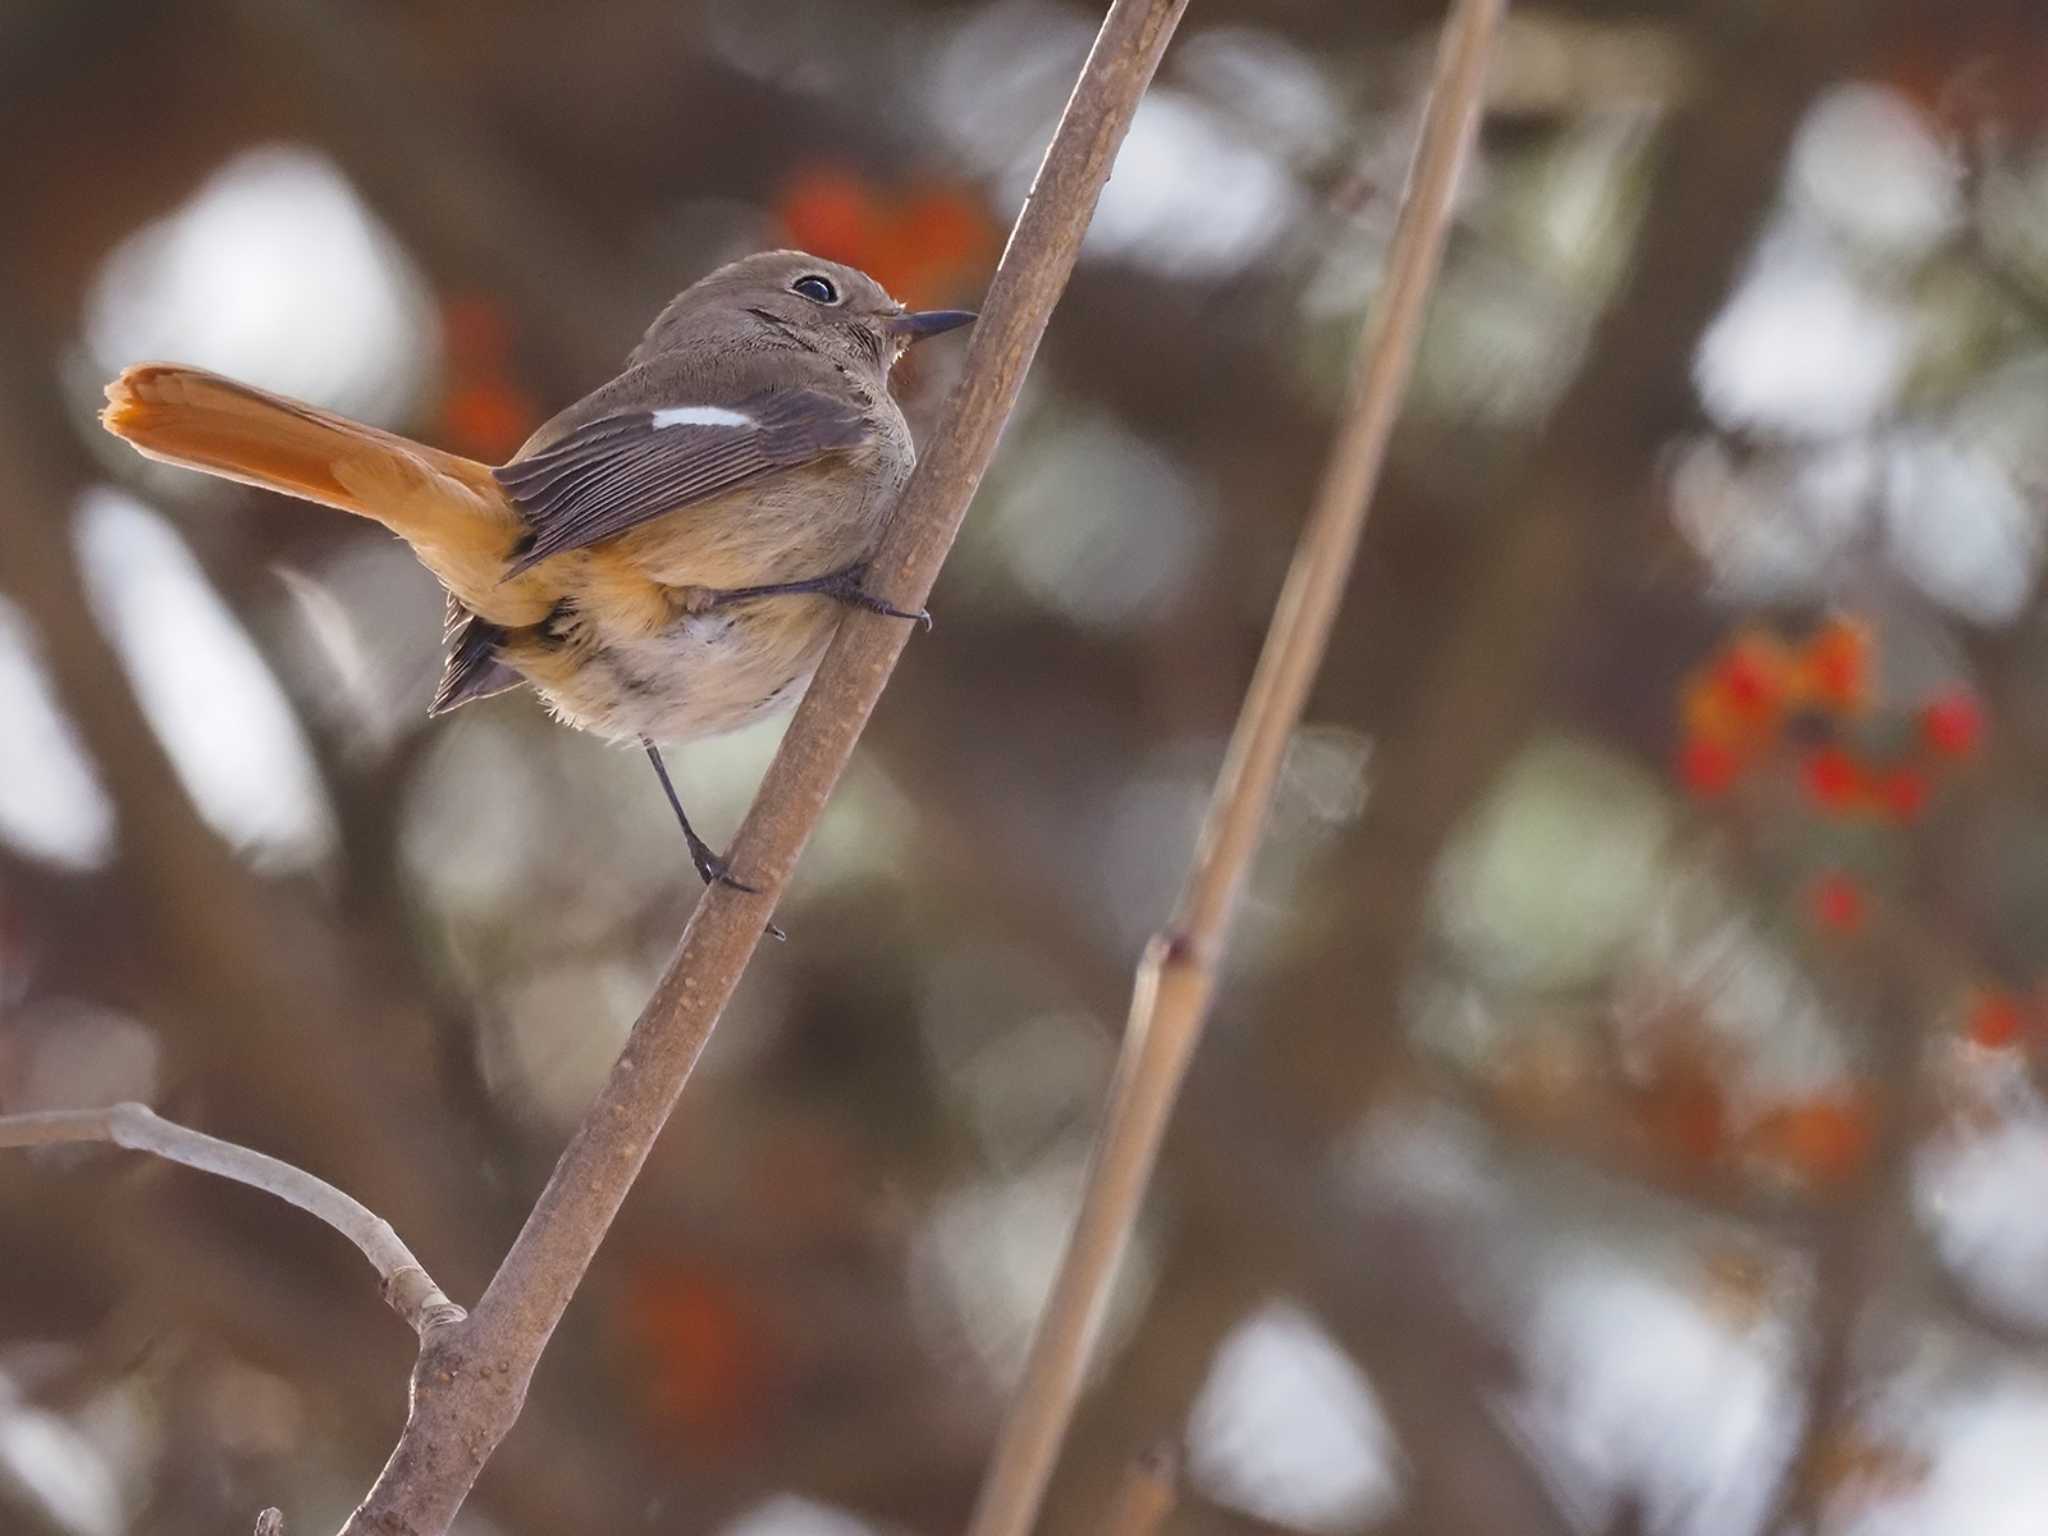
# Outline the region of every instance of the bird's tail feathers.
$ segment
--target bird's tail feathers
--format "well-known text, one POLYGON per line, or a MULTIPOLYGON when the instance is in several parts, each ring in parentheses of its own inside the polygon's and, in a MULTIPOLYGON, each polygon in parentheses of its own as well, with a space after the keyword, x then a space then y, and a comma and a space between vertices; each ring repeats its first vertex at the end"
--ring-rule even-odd
POLYGON ((108 388, 102 424, 148 457, 326 505, 380 522, 412 544, 425 562, 456 591, 493 585, 503 576, 506 554, 524 529, 487 466, 198 368, 152 363, 130 366, 108 388))

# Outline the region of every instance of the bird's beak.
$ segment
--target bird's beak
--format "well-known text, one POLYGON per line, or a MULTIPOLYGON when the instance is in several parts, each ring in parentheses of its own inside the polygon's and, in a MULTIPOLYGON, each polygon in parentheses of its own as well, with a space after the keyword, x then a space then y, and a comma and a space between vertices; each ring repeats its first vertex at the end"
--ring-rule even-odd
POLYGON ((886 328, 892 336, 904 338, 908 344, 970 324, 977 318, 976 312, 960 310, 936 310, 917 312, 904 312, 894 316, 887 322, 886 328))

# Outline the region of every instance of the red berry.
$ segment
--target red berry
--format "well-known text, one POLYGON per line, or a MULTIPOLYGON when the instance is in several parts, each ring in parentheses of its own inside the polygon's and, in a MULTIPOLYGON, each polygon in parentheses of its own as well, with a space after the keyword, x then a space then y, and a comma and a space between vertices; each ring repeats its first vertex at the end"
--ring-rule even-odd
POLYGON ((1714 668, 1714 679, 1720 693, 1736 718, 1752 723, 1766 720, 1776 711, 1785 693, 1787 666, 1783 646, 1772 636, 1750 633, 1737 639, 1714 668))
POLYGON ((1741 773, 1741 760, 1731 748, 1719 742, 1703 739, 1694 739, 1683 744, 1677 759, 1677 775, 1688 792, 1702 798, 1717 797, 1730 789, 1741 773))
POLYGON ((1967 1017, 1966 1032, 1971 1042, 1981 1047, 1994 1050, 2008 1048, 2017 1042, 2024 1030, 2025 1020, 2019 1004, 2008 994, 2000 991, 1982 993, 1973 1003, 1967 1017))
POLYGON ((1824 928, 1841 933, 1853 933, 1862 928, 1867 904, 1861 886, 1848 876, 1839 872, 1830 872, 1815 881, 1810 891, 1811 908, 1815 921, 1824 928))
POLYGON ((1855 804, 1864 785, 1864 776, 1856 760, 1840 746, 1826 746, 1808 755, 1801 769, 1808 796, 1831 813, 1847 810, 1855 804))
POLYGON ((1973 695, 1959 690, 1944 695, 1928 703, 1921 711, 1921 730, 1923 738, 1931 749, 1942 756, 1957 759, 1972 756, 1982 743, 1984 720, 1981 707, 1973 695))

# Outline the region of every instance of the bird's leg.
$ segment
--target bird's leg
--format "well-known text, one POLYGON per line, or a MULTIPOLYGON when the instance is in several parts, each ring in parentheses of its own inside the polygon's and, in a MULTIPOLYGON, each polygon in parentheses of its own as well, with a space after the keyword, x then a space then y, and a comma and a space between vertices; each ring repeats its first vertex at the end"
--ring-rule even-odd
MULTIPOLYGON (((681 827, 696 871, 707 886, 722 883, 751 894, 757 889, 740 881, 731 873, 729 861, 710 847, 692 827, 657 747, 651 738, 643 737, 642 744, 681 827)), ((779 940, 786 938, 786 934, 771 921, 766 931, 779 940)))
POLYGON ((865 561, 819 577, 740 588, 717 590, 713 606, 749 599, 779 595, 821 595, 886 616, 919 623, 927 632, 932 628, 931 614, 926 610, 911 612, 894 607, 865 591, 863 583, 868 568, 865 561))
POLYGON ((696 870, 705 884, 726 883, 751 893, 755 889, 740 882, 731 874, 729 862, 700 837, 689 821, 657 747, 650 738, 642 737, 642 744, 684 835, 696 870))

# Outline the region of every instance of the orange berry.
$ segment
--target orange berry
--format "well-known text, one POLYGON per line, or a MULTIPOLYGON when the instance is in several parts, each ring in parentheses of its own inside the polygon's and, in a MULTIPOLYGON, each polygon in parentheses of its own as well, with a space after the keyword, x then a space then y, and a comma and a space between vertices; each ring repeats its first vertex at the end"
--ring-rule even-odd
POLYGON ((1687 737, 1709 738, 1752 750, 1768 744, 1783 718, 1792 669, 1784 645, 1769 633, 1754 629, 1737 634, 1711 659, 1689 675, 1680 693, 1681 724, 1687 737))
POLYGON ((442 404, 443 425, 452 446, 491 462, 500 462, 517 450, 538 421, 538 412, 530 398, 515 386, 499 378, 484 375, 448 393, 442 404))
POLYGON ((1866 627, 1844 616, 1832 617, 1809 638, 1801 653, 1794 690, 1804 701, 1839 713, 1855 713, 1867 704, 1870 678, 1871 638, 1866 627))
POLYGON ((1921 733, 1926 744, 1937 754, 1954 759, 1966 758, 1974 754, 1981 744, 1984 731, 1984 720, 1981 707, 1973 695, 1961 690, 1955 690, 1931 701, 1923 707, 1920 717, 1921 733))
POLYGON ((920 195, 903 208, 896 222, 905 234, 911 236, 933 256, 961 265, 987 254, 994 241, 994 231, 981 201, 971 194, 953 190, 933 190, 920 195))
POLYGON ((1855 1098, 1810 1100, 1778 1109, 1765 1116, 1757 1126, 1757 1139, 1765 1154, 1792 1166, 1811 1180, 1834 1183, 1856 1173, 1868 1154, 1871 1137, 1866 1108, 1855 1098))
POLYGON ((1680 722, 1683 733, 1690 738, 1727 742, 1739 740, 1748 734, 1731 708, 1712 669, 1694 673, 1682 688, 1680 698, 1680 722))
POLYGON ((643 1375, 644 1402, 659 1421, 717 1449, 734 1450, 752 1441, 762 1426, 780 1364, 774 1344, 744 1287, 730 1279, 678 1263, 651 1262, 632 1273, 621 1316, 622 1339, 643 1375))
POLYGON ((980 201, 969 194, 948 190, 924 191, 902 207, 889 222, 884 263, 892 272, 884 287, 912 306, 942 301, 970 268, 985 263, 994 254, 996 234, 980 201))
POLYGON ((1824 928, 1841 933, 1854 933, 1862 927, 1866 913, 1866 902, 1863 890, 1852 878, 1840 872, 1829 872, 1815 881, 1809 893, 1811 909, 1815 921, 1824 928))
POLYGON ((793 244, 823 257, 867 269, 873 265, 881 223, 876 202, 863 180, 855 174, 830 168, 810 170, 791 183, 777 200, 777 212, 793 244))

